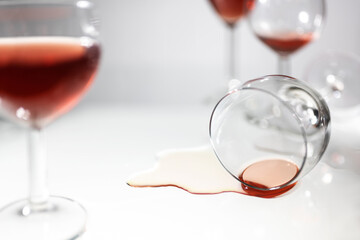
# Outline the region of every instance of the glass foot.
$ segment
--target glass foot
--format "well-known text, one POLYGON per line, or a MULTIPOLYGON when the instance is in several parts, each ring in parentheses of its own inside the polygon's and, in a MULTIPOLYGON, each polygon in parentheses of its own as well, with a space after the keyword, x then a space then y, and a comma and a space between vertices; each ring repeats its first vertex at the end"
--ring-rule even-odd
POLYGON ((87 216, 85 208, 76 201, 63 197, 51 196, 46 204, 30 206, 28 200, 26 199, 11 203, 0 210, 0 239, 7 239, 16 240, 20 239, 53 240, 73 240, 79 238, 84 233, 86 224, 87 216))

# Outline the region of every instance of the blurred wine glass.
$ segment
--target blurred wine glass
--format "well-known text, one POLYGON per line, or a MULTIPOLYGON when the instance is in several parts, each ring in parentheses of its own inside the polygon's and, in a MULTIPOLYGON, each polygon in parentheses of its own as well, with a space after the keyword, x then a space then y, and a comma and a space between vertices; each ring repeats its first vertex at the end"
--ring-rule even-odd
POLYGON ((289 60, 290 55, 299 50, 313 40, 319 37, 320 31, 324 25, 325 9, 325 0, 256 0, 253 8, 248 17, 248 20, 251 28, 255 35, 265 44, 278 54, 278 74, 291 75, 291 72, 289 60))
POLYGON ((236 34, 236 27, 239 22, 247 13, 247 12, 251 10, 254 0, 209 0, 209 1, 218 14, 222 19, 225 23, 228 30, 229 30, 228 53, 228 71, 227 76, 229 87, 235 82, 236 84, 239 80, 238 77, 236 57, 237 43, 236 34))
POLYGON ((319 55, 309 62, 305 72, 305 79, 315 88, 319 91, 326 100, 329 106, 333 118, 332 131, 333 137, 330 142, 328 151, 326 153, 326 162, 333 167, 346 169, 357 172, 360 172, 360 164, 359 160, 360 152, 360 130, 359 126, 360 114, 360 80, 360 56, 353 53, 330 50, 319 55))
POLYGON ((360 112, 355 110, 358 109, 360 105, 360 98, 359 94, 360 90, 360 57, 355 54, 336 51, 328 51, 311 60, 305 72, 305 79, 315 88, 321 93, 334 113, 341 111, 343 112, 355 112, 359 113, 360 112))
POLYGON ((1 110, 4 115, 13 122, 25 127, 29 133, 29 198, 16 201, 0 209, 0 239, 75 239, 84 232, 87 216, 85 209, 79 203, 66 197, 50 196, 47 185, 46 150, 44 128, 75 106, 92 84, 100 58, 100 47, 97 28, 98 19, 94 16, 94 4, 87 0, 55 0, 51 1, 37 0, 0 1, 0 98, 1 110))

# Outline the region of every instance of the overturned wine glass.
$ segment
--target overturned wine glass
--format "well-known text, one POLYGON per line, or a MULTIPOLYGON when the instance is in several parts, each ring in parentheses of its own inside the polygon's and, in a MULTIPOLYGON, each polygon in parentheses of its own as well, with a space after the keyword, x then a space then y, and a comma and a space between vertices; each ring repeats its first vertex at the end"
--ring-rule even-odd
POLYGON ((330 114, 327 104, 321 95, 302 81, 283 75, 271 75, 249 81, 239 85, 221 99, 214 108, 211 116, 209 130, 212 147, 219 160, 226 170, 235 178, 242 183, 243 189, 251 195, 279 195, 290 189, 318 163, 328 144, 330 136, 330 114))

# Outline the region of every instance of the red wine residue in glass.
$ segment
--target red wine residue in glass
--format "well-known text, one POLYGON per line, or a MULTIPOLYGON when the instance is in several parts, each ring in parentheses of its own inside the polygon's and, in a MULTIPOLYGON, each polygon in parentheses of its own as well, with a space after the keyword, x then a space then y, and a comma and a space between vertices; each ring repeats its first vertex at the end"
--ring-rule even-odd
POLYGON ((292 53, 298 50, 310 42, 313 38, 313 34, 285 34, 287 35, 271 36, 264 36, 258 35, 258 38, 268 46, 275 51, 281 55, 287 55, 292 53))
POLYGON ((250 10, 251 10, 254 3, 254 0, 210 0, 211 3, 217 12, 220 16, 228 25, 232 26, 239 20, 250 10))
MULTIPOLYGON (((293 163, 289 161, 280 159, 270 159, 257 162, 250 165, 241 173, 239 177, 240 181, 252 186, 263 189, 275 188, 285 184, 289 182, 296 176, 299 171, 298 167, 293 163)), ((264 191, 249 187, 244 184, 243 188, 249 195, 262 197, 267 198, 275 197, 284 193, 294 187, 296 183, 291 184, 286 186, 278 189, 264 191)))

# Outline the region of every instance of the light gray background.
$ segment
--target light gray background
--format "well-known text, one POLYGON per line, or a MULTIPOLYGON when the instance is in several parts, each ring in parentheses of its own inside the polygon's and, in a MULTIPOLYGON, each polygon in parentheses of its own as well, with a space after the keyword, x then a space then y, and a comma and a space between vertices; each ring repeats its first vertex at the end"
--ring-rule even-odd
MULTIPOLYGON (((105 0, 96 0, 102 21, 101 32, 101 39, 103 46, 103 57, 99 73, 95 83, 86 97, 85 102, 98 101, 115 101, 127 104, 203 104, 209 97, 217 95, 226 82, 226 53, 227 33, 224 24, 214 12, 207 0, 119 0, 115 1, 105 0)), ((329 49, 354 53, 360 55, 360 0, 327 0, 327 12, 326 25, 320 38, 292 56, 292 71, 294 77, 303 78, 307 67, 312 59, 329 49)), ((276 72, 276 55, 259 41, 251 32, 245 18, 238 27, 238 36, 239 48, 237 52, 240 59, 238 66, 241 80, 247 80, 276 72)))

